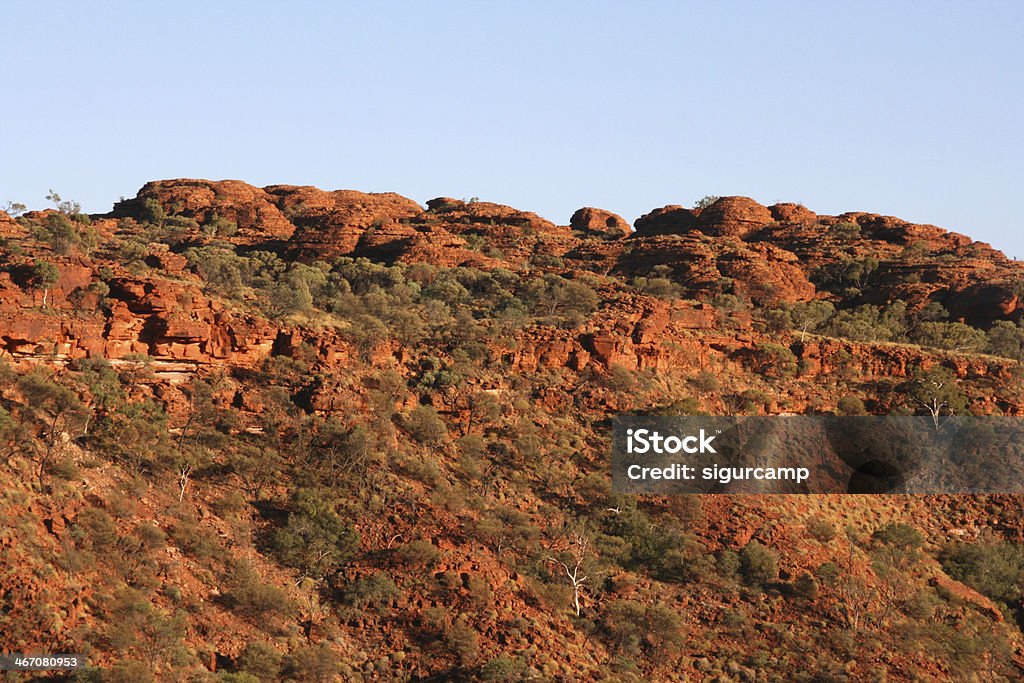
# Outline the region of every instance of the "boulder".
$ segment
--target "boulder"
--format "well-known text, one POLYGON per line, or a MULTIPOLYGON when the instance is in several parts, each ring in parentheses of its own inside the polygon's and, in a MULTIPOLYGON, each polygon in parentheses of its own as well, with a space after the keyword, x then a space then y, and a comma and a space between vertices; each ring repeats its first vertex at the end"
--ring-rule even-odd
POLYGON ((768 208, 747 197, 738 196, 722 197, 699 213, 700 230, 706 234, 714 236, 734 236, 742 239, 759 228, 774 221, 772 213, 768 208))
POLYGON ((800 204, 792 203, 777 203, 768 208, 774 220, 783 223, 814 223, 817 219, 817 214, 800 204))
POLYGON ((637 236, 642 236, 686 233, 697 229, 699 224, 697 217, 699 212, 677 205, 670 205, 657 209, 655 209, 637 219, 634 223, 637 236))
POLYGON ((628 222, 620 216, 599 208, 585 207, 577 210, 570 219, 570 227, 574 230, 596 234, 613 234, 623 236, 629 236, 632 231, 628 222))

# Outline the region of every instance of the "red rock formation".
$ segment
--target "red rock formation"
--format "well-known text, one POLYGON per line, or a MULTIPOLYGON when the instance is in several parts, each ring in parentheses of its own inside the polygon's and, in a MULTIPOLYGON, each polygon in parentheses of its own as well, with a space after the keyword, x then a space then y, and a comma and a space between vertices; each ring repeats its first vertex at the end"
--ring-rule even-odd
POLYGON ((114 215, 138 216, 143 202, 148 199, 156 200, 168 215, 192 218, 202 225, 211 223, 215 217, 235 223, 239 232, 232 238, 241 243, 259 242, 271 239, 288 239, 295 228, 277 206, 272 196, 265 191, 237 180, 212 181, 189 179, 178 179, 150 182, 142 187, 135 198, 115 205, 114 215))
POLYGON ((395 193, 366 193, 350 190, 323 191, 315 188, 277 185, 267 187, 266 191, 275 198, 277 204, 297 227, 289 245, 292 253, 306 259, 329 259, 353 253, 365 233, 372 230, 392 235, 393 241, 416 233, 414 229, 403 224, 406 220, 422 214, 422 208, 416 202, 395 193))
POLYGON ((758 229, 776 220, 769 209, 746 197, 731 196, 720 198, 706 208, 699 210, 691 210, 677 205, 667 206, 653 211, 639 218, 635 223, 638 235, 682 234, 696 230, 711 236, 731 236, 743 239, 758 229))
POLYGON ((427 203, 431 207, 428 218, 440 220, 449 231, 455 233, 471 232, 490 235, 509 235, 538 234, 567 236, 571 233, 567 227, 558 226, 532 212, 523 211, 495 203, 478 201, 468 202, 454 201, 448 198, 437 198, 427 203))
POLYGON ((646 236, 668 234, 681 234, 697 229, 699 212, 677 205, 669 205, 659 209, 655 209, 637 219, 634 223, 637 236, 646 236))
POLYGON ((585 207, 575 211, 570 220, 570 226, 575 230, 587 233, 598 234, 614 234, 628 237, 632 232, 629 223, 620 216, 602 209, 589 207, 585 207))
POLYGON ((706 208, 702 210, 699 217, 702 231, 712 236, 734 236, 742 239, 764 225, 771 223, 774 219, 771 211, 750 198, 738 196, 722 197, 706 208))
POLYGON ((24 234, 24 228, 15 220, 5 212, 0 211, 0 237, 6 238, 11 237, 18 237, 24 234))
POLYGON ((775 221, 787 223, 814 223, 817 219, 817 214, 800 204, 792 203, 778 203, 769 207, 772 217, 775 221))

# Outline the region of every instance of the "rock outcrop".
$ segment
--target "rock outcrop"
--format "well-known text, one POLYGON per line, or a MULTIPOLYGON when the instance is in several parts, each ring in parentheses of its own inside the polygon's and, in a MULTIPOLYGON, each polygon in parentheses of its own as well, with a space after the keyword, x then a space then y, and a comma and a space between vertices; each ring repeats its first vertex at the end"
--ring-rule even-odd
MULTIPOLYGON (((373 231, 390 236, 390 241, 400 240, 416 234, 416 230, 408 225, 408 220, 423 214, 423 208, 412 200, 395 193, 366 193, 350 190, 322 191, 315 188, 279 185, 266 188, 267 192, 276 198, 277 204, 291 219, 296 229, 289 244, 290 253, 305 259, 331 259, 339 256, 353 254, 364 235, 373 231)), ((377 245, 385 240, 378 236, 377 245)))
POLYGON ((585 207, 575 211, 570 220, 570 227, 575 230, 590 234, 624 236, 628 237, 632 232, 629 223, 619 215, 597 208, 585 207))
POLYGON ((742 239, 756 230, 774 220, 772 213, 768 208, 747 197, 733 196, 731 197, 722 197, 700 212, 699 219, 701 231, 713 236, 734 236, 742 239))
POLYGON ((149 218, 145 202, 153 199, 167 215, 193 219, 200 225, 212 225, 217 218, 237 225, 237 233, 220 237, 231 237, 240 242, 250 243, 276 239, 288 239, 294 231, 294 226, 283 214, 271 195, 261 189, 237 180, 214 181, 187 179, 152 181, 142 187, 135 198, 115 204, 113 215, 149 218))
POLYGON ((700 212, 677 205, 669 205, 658 209, 655 209, 637 219, 634 223, 637 236, 648 236, 670 234, 683 234, 697 229, 699 224, 698 220, 700 212))
POLYGON ((776 220, 771 210, 749 198, 738 196, 720 198, 704 209, 687 209, 676 204, 657 209, 637 219, 635 224, 638 235, 681 234, 693 231, 699 231, 710 236, 728 236, 742 239, 764 226, 776 220))

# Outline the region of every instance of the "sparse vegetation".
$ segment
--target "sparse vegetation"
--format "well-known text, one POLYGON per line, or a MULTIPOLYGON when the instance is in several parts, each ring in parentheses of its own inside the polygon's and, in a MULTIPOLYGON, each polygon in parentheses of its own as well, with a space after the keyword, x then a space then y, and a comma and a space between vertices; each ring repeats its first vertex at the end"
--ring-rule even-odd
MULTIPOLYGON (((952 266, 957 248, 887 241, 873 223, 806 226, 816 247, 802 247, 799 225, 773 222, 745 241, 687 230, 613 240, 581 233, 553 238, 530 219, 471 214, 458 202, 408 218, 368 218, 355 248, 335 234, 307 236, 316 247, 260 234, 260 213, 218 196, 214 207, 149 196, 119 204, 114 217, 84 217, 72 202, 10 222, 0 289, 16 321, 0 337, 0 440, 9 484, 0 493, 6 531, 0 534, 1 640, 37 649, 81 645, 96 665, 81 680, 182 680, 216 664, 215 678, 232 681, 402 679, 513 681, 529 679, 662 680, 674 676, 727 680, 822 680, 960 677, 981 669, 1011 679, 1023 573, 1012 508, 998 497, 900 502, 890 523, 868 500, 814 501, 803 513, 765 497, 620 496, 607 478, 607 416, 627 412, 658 415, 915 412, 938 419, 983 410, 1020 411, 1014 373, 1024 342, 1019 322, 999 316, 995 294, 975 319, 963 283, 931 268, 952 266), (947 543, 953 517, 991 526, 976 543, 947 543), (935 552, 947 576, 989 597, 1010 618, 999 623, 979 596, 954 590, 925 553, 935 552), (439 227, 468 242, 454 261, 433 241, 439 227), (870 651, 858 646, 860 636, 881 644, 870 651)), ((276 193, 283 206, 267 210, 309 230, 329 209, 276 193)))

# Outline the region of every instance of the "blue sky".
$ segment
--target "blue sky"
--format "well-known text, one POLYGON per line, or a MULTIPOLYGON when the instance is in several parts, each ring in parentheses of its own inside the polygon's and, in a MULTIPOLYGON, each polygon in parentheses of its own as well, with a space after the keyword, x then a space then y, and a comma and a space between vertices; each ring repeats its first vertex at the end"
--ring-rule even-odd
POLYGON ((238 178, 257 185, 288 183, 400 193, 422 202, 436 196, 477 197, 532 210, 563 224, 580 205, 601 206, 631 219, 665 203, 690 205, 705 194, 744 194, 763 202, 798 201, 823 214, 862 209, 956 229, 1024 258, 1024 224, 1018 212, 1024 177, 1024 2, 516 2, 496 3, 22 2, 6 0, 0 4, 0 70, 5 96, 0 117, 0 202, 13 199, 41 209, 50 187, 97 213, 152 179, 177 177, 238 178))

